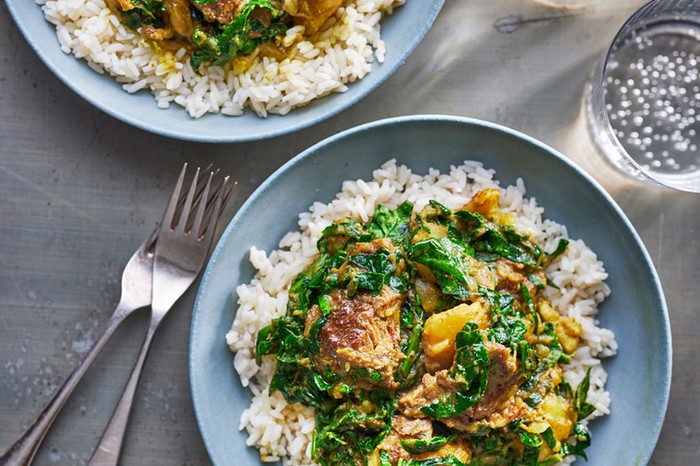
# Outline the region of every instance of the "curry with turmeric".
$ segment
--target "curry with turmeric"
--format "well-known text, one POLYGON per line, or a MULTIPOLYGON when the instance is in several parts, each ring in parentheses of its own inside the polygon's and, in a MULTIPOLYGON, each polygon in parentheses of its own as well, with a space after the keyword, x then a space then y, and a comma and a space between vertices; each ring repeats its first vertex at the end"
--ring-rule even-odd
POLYGON ((222 65, 240 54, 262 53, 281 59, 288 52, 281 39, 289 27, 302 26, 304 36, 308 37, 317 32, 342 4, 344 0, 106 0, 110 9, 119 15, 127 26, 140 32, 149 43, 158 49, 173 51, 185 47, 190 53, 190 60, 194 70, 199 70, 203 64, 222 65))
POLYGON ((290 403, 298 402, 315 408, 316 426, 312 443, 312 459, 322 465, 417 466, 554 465, 570 454, 584 456, 591 437, 580 421, 596 409, 586 401, 589 384, 588 374, 575 390, 564 380, 562 367, 579 344, 581 327, 575 319, 560 315, 543 293, 550 285, 544 269, 569 245, 565 239, 549 254, 514 227, 514 218, 499 209, 499 190, 488 189, 478 192, 461 210, 453 211, 434 201, 416 215, 410 202, 391 210, 380 206, 367 224, 348 218, 327 227, 318 243, 319 257, 291 286, 287 313, 259 332, 256 349, 258 361, 268 354, 276 354, 276 369, 269 391, 280 391, 290 403))

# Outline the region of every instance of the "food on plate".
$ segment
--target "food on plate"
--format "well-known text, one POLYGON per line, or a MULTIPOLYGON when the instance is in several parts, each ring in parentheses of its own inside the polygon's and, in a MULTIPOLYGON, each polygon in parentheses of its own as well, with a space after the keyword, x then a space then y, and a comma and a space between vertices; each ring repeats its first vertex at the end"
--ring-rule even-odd
POLYGON ((291 52, 291 45, 283 42, 284 34, 289 28, 298 27, 303 30, 301 37, 308 38, 319 30, 323 25, 342 6, 343 0, 123 0, 107 0, 107 6, 131 29, 137 31, 157 49, 176 51, 183 47, 188 51, 193 69, 199 71, 204 63, 224 64, 241 54, 250 54, 259 50, 261 54, 274 57, 281 61, 291 52))
POLYGON ((84 0, 39 0, 47 19, 56 26, 59 42, 65 52, 87 60, 90 67, 101 73, 106 72, 116 77, 128 93, 147 88, 154 94, 159 107, 167 107, 173 102, 184 107, 194 119, 208 113, 241 115, 247 107, 263 117, 271 113, 282 114, 332 92, 344 92, 347 84, 363 77, 370 71, 374 61, 384 61, 385 46, 380 37, 381 18, 406 0, 84 0))
POLYGON ((255 397, 240 421, 249 434, 248 443, 259 448, 263 461, 286 457, 293 464, 389 466, 570 463, 590 445, 587 420, 607 414, 610 400, 605 388, 606 374, 599 359, 617 351, 613 333, 596 326, 597 305, 609 294, 603 266, 581 240, 570 240, 564 227, 542 217, 543 209, 525 196, 523 182, 503 188, 479 162, 467 162, 444 175, 434 170, 422 177, 391 161, 374 172, 374 181, 346 182, 335 200, 326 205, 317 203, 299 217, 300 232, 289 233, 269 256, 253 248, 250 259, 259 272, 251 283, 238 286, 239 308, 226 341, 235 353, 234 363, 244 385, 249 385, 255 397))

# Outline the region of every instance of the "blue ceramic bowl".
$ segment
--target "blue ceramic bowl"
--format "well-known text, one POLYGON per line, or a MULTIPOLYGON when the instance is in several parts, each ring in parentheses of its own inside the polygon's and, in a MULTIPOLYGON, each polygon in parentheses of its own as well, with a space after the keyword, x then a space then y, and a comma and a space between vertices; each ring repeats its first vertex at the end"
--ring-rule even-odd
POLYGON ((239 142, 260 140, 293 132, 320 122, 358 102, 393 74, 415 48, 429 29, 445 0, 413 0, 396 9, 393 14, 385 17, 382 23, 382 37, 387 45, 386 60, 381 64, 375 63, 371 72, 363 79, 349 85, 348 92, 333 94, 317 100, 305 107, 294 110, 285 116, 272 115, 263 120, 250 111, 239 117, 229 117, 219 114, 208 114, 198 119, 192 119, 184 109, 174 104, 168 109, 159 109, 153 97, 147 90, 131 95, 122 90, 121 85, 109 76, 99 74, 90 69, 86 63, 62 52, 59 46, 54 26, 47 22, 39 6, 32 0, 5 0, 11 15, 31 46, 48 67, 69 87, 93 105, 114 117, 132 125, 151 132, 179 139, 204 142, 239 142))
POLYGON ((250 197, 230 223, 214 252, 203 278, 196 302, 191 330, 190 355, 191 387, 196 415, 205 444, 215 465, 259 464, 258 451, 245 446, 245 433, 238 432, 239 417, 252 396, 241 385, 232 365, 232 356, 223 339, 231 325, 236 308, 235 286, 251 280, 254 271, 248 262, 248 250, 254 245, 267 251, 275 249, 284 233, 296 229, 297 213, 307 210, 313 201, 329 202, 347 179, 370 179, 374 169, 392 157, 421 175, 431 166, 444 171, 466 159, 481 160, 486 167, 495 169, 497 178, 504 184, 513 184, 519 176, 525 181, 529 196, 536 197, 547 217, 566 226, 571 237, 583 239, 606 265, 612 294, 600 307, 600 325, 615 331, 620 353, 604 361, 609 377, 607 386, 612 396, 611 415, 591 422, 593 443, 588 452, 589 464, 619 466, 647 464, 656 443, 666 410, 671 378, 671 338, 666 306, 659 280, 647 252, 629 221, 608 194, 584 172, 555 151, 532 138, 500 126, 471 119, 433 116, 413 116, 379 121, 346 131, 317 144, 291 160, 276 172, 250 197))

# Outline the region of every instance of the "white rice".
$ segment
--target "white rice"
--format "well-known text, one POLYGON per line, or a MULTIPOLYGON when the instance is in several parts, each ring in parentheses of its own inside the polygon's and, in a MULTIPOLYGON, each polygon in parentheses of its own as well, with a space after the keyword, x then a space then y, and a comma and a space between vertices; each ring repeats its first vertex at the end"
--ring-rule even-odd
POLYGON ((289 28, 284 38, 284 44, 292 48, 291 55, 280 62, 271 57, 243 57, 222 67, 210 66, 199 75, 191 68, 185 48, 172 52, 158 53, 145 42, 139 34, 124 26, 106 6, 104 0, 34 0, 41 6, 47 20, 55 25, 59 44, 64 52, 87 61, 88 66, 98 73, 107 73, 115 77, 126 92, 133 93, 147 88, 154 96, 158 107, 167 108, 173 103, 182 107, 195 119, 207 113, 220 113, 231 116, 242 115, 247 107, 261 117, 271 114, 284 114, 317 98, 336 92, 345 92, 348 84, 360 79, 370 72, 374 61, 384 62, 386 47, 380 36, 380 22, 384 14, 389 14, 406 0, 346 0, 336 14, 330 18, 319 32, 309 39, 303 38, 303 26, 289 28))
MULTIPOLYGON (((251 283, 237 286, 238 306, 233 326, 225 338, 234 355, 234 365, 244 386, 250 387, 254 397, 251 405, 241 416, 240 429, 246 429, 249 435, 247 443, 260 449, 262 459, 272 461, 282 458, 286 464, 311 466, 310 443, 314 426, 314 409, 297 404, 287 405, 282 395, 276 392, 269 396, 267 391, 274 369, 274 356, 266 356, 259 368, 254 356, 256 334, 273 319, 283 315, 286 310, 288 288, 294 277, 313 261, 317 254, 316 243, 325 227, 344 216, 368 221, 379 203, 393 209, 405 201, 411 201, 419 212, 432 198, 453 210, 463 207, 476 192, 486 188, 499 188, 501 192, 501 209, 516 215, 516 228, 527 233, 548 252, 554 251, 560 238, 568 238, 566 227, 544 218, 544 209, 532 198, 525 197, 525 185, 519 178, 514 186, 500 187, 493 170, 485 169, 480 162, 467 161, 443 174, 433 169, 423 176, 414 173, 407 167, 390 160, 374 172, 372 181, 345 181, 335 199, 328 204, 317 202, 299 216, 299 230, 285 235, 279 243, 279 248, 269 253, 252 248, 249 259, 258 272, 251 283)), ((583 327, 581 345, 563 374, 574 389, 591 367, 591 386, 587 401, 597 407, 589 420, 609 413, 610 396, 604 387, 607 376, 599 358, 615 355, 617 345, 612 332, 598 327, 597 306, 611 293, 604 281, 608 276, 602 264, 582 240, 571 240, 566 252, 549 266, 546 273, 559 288, 549 287, 546 294, 561 315, 574 316, 583 327)), ((571 463, 575 457, 567 457, 565 463, 571 463)))

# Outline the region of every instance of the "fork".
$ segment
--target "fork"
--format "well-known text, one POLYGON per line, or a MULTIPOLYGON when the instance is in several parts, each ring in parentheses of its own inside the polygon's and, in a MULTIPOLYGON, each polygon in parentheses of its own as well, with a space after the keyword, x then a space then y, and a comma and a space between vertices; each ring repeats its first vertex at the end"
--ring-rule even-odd
POLYGON ((11 447, 0 456, 0 466, 22 466, 30 464, 37 451, 40 444, 64 405, 96 357, 121 323, 135 311, 148 306, 151 302, 153 253, 159 230, 157 225, 135 252, 126 265, 122 275, 121 292, 120 300, 114 312, 107 322, 102 332, 80 362, 37 417, 11 447))
POLYGON ((229 177, 225 177, 216 188, 212 190, 212 183, 215 173, 210 172, 199 202, 195 201, 195 195, 200 169, 196 171, 179 218, 176 215, 179 194, 183 184, 187 167, 185 164, 181 172, 174 192, 161 224, 160 233, 156 244, 153 265, 153 290, 149 325, 142 348, 131 375, 118 404, 89 463, 90 466, 117 466, 138 381, 154 335, 160 323, 175 303, 193 283, 202 268, 213 240, 217 221, 223 204, 228 196, 227 189, 229 177))

